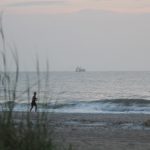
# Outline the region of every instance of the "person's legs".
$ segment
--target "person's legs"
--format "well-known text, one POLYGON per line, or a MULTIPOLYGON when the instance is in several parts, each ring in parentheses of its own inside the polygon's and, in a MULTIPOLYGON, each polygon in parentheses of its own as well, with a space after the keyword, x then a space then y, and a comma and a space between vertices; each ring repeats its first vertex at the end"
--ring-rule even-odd
POLYGON ((33 107, 32 103, 31 105, 30 112, 32 111, 33 107))
POLYGON ((35 103, 35 113, 37 110, 37 105, 35 103))

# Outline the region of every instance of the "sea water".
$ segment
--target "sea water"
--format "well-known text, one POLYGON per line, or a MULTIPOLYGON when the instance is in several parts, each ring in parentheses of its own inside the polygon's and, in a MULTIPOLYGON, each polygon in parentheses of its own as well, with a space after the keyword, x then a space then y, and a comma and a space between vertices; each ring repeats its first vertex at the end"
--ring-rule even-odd
MULTIPOLYGON (((106 72, 57 72, 43 73, 45 72, 39 74, 34 72, 24 72, 20 73, 19 80, 17 86, 16 95, 15 106, 14 110, 19 111, 27 111, 29 108, 33 93, 35 91, 37 92, 38 102, 38 110, 43 111, 71 113, 150 113, 150 72, 144 72, 140 71, 134 72, 135 71, 130 72, 112 71, 108 71, 106 72)), ((1 103, 7 103, 4 99, 4 95, 2 91, 4 87, 1 87, 0 97, 1 103)), ((13 90, 13 83, 11 87, 13 90)))

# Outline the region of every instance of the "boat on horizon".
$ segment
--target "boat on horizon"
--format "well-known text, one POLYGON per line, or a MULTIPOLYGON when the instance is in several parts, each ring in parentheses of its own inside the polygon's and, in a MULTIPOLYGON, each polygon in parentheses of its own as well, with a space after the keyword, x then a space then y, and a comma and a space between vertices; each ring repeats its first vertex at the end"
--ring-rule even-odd
POLYGON ((75 70, 75 72, 86 72, 86 69, 85 69, 81 67, 77 66, 75 70))

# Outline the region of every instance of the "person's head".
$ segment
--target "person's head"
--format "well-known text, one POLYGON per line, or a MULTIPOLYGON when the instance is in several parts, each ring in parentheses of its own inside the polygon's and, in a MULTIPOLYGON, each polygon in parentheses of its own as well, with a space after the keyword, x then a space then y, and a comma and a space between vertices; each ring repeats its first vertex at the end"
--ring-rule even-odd
POLYGON ((36 95, 36 92, 34 92, 34 95, 36 95))

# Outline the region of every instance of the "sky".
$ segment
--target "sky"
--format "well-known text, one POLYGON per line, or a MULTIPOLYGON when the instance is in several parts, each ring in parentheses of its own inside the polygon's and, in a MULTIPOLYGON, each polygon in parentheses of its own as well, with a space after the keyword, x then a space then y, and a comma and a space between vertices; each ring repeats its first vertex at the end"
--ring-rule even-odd
POLYGON ((27 70, 31 71, 35 69, 36 61, 36 57, 39 58, 41 71, 45 69, 46 60, 48 60, 52 71, 74 71, 76 66, 81 66, 90 71, 141 71, 150 70, 150 41, 149 43, 150 35, 150 0, 0 0, 0 8, 3 13, 3 27, 8 47, 17 46, 21 70, 27 70))

